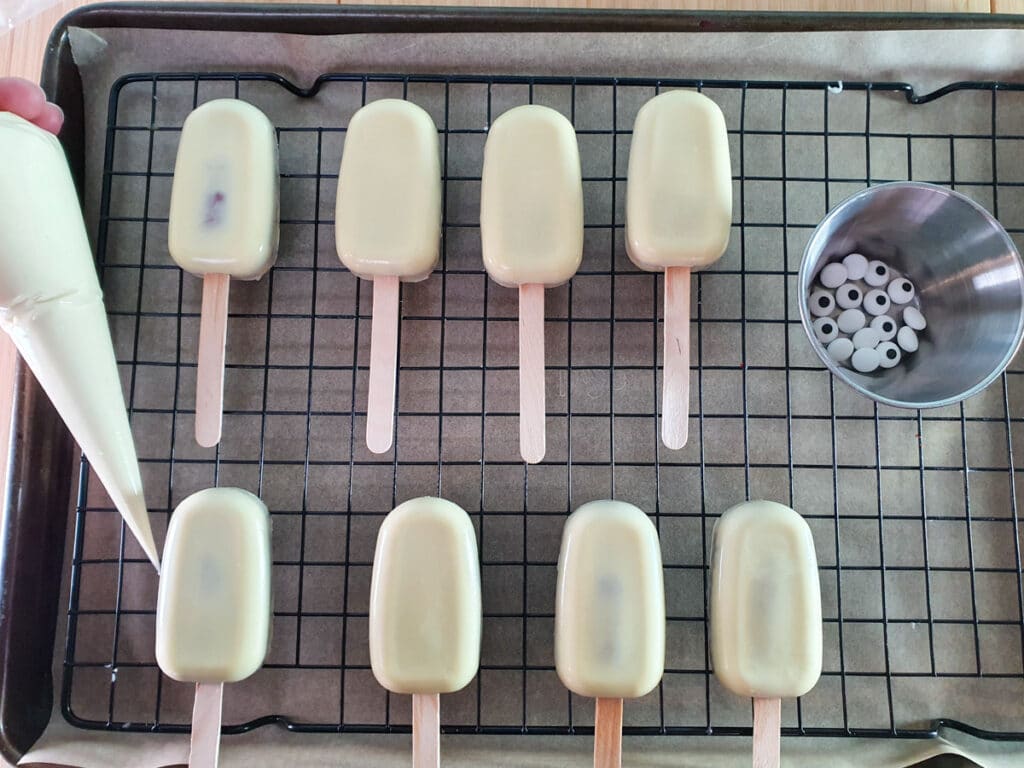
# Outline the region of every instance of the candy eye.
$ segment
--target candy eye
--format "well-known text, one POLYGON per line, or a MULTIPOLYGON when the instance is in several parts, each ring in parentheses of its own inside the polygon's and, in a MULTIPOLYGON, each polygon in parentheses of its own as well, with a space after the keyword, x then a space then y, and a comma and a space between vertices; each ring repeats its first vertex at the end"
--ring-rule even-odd
POLYGON ((852 358, 852 365, 858 371, 864 373, 869 373, 875 370, 879 367, 881 357, 875 349, 866 348, 862 348, 855 351, 852 358))
POLYGON ((873 349, 879 344, 880 339, 877 331, 869 327, 865 327, 855 333, 852 340, 855 348, 860 349, 864 348, 873 349))
POLYGON ((867 313, 878 316, 883 315, 887 312, 891 304, 889 297, 885 291, 878 289, 874 289, 865 296, 864 308, 867 313))
POLYGON ((919 343, 917 335, 913 329, 908 326, 904 326, 897 334, 897 344, 906 352, 911 353, 916 351, 919 347, 919 343))
POLYGON ((915 290, 912 283, 904 278, 898 278, 891 281, 888 286, 887 292, 892 301, 897 304, 905 304, 909 302, 914 298, 915 290))
POLYGON ((824 291, 816 291, 810 295, 809 304, 809 309, 811 313, 817 317, 822 317, 830 314, 835 307, 835 300, 831 293, 824 291))
POLYGON ((849 280, 860 280, 864 278, 868 268, 868 260, 862 255, 858 253, 851 253, 843 259, 843 265, 847 270, 849 280))
POLYGON ((883 260, 869 260, 859 253, 850 253, 839 262, 828 263, 819 273, 818 280, 822 288, 813 291, 808 298, 808 308, 814 317, 813 332, 833 360, 862 373, 894 368, 919 348, 918 334, 928 325, 923 315, 912 303, 918 293, 912 280, 892 271, 883 260))
POLYGON ((889 282, 889 269, 882 261, 870 261, 864 279, 870 286, 875 287, 883 286, 889 282))
POLYGON ((873 319, 870 326, 878 332, 882 341, 889 341, 896 335, 897 329, 895 321, 890 317, 886 315, 881 315, 873 319))
POLYGON ((904 323, 912 329, 916 331, 924 330, 927 326, 926 320, 922 313, 917 309, 913 307, 906 307, 903 311, 902 319, 904 323))
POLYGON ((855 308, 860 306, 862 298, 862 294, 859 288, 855 285, 851 283, 846 283, 837 290, 836 297, 836 302, 841 308, 846 309, 855 308))
POLYGON ((880 359, 880 366, 883 368, 892 368, 899 364, 902 358, 902 354, 898 346, 890 341, 882 341, 875 350, 879 353, 880 359))
POLYGON ((841 263, 831 263, 824 267, 820 275, 820 281, 824 287, 831 289, 835 289, 847 281, 847 270, 841 263))
POLYGON ((857 309, 847 309, 840 314, 836 321, 839 328, 843 333, 852 334, 863 328, 867 322, 864 313, 857 309))
POLYGON ((838 329, 835 321, 828 317, 823 317, 816 320, 813 324, 815 334, 819 341, 824 344, 828 344, 838 337, 838 329))
POLYGON ((843 362, 849 359, 855 351, 853 343, 850 339, 844 337, 836 339, 827 345, 827 350, 830 356, 838 362, 843 362))

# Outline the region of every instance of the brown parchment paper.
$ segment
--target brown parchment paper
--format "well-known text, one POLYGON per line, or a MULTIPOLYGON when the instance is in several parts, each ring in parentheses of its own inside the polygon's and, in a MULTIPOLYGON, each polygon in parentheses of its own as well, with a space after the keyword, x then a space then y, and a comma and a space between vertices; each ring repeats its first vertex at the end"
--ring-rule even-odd
MULTIPOLYGON (((97 216, 111 84, 122 74, 141 71, 274 71, 307 85, 323 72, 530 74, 796 80, 909 80, 923 90, 961 79, 1017 79, 1023 34, 1012 31, 795 34, 795 35, 388 35, 343 37, 72 30, 74 53, 82 69, 87 108, 87 216, 94 226, 97 216)), ((966 530, 972 530, 975 562, 1004 566, 1014 529, 966 521, 955 503, 940 516, 961 521, 955 526, 885 519, 885 510, 905 503, 907 483, 938 483, 928 495, 940 499, 948 477, 930 467, 967 465, 961 443, 967 441, 973 466, 999 468, 999 443, 988 422, 924 422, 926 450, 920 472, 848 473, 837 479, 843 504, 861 505, 869 520, 812 521, 821 565, 833 565, 841 536, 845 565, 914 562, 925 529, 932 564, 960 564, 966 530)), ((314 257, 320 284, 313 289, 304 274, 279 272, 274 281, 233 285, 228 366, 261 360, 300 365, 313 332, 312 360, 366 365, 367 326, 340 324, 318 343, 314 330, 285 318, 261 325, 244 315, 310 312, 310 295, 366 312, 369 291, 356 294, 356 281, 337 267, 332 238, 321 237, 314 257)), ((403 322, 402 360, 471 367, 495 355, 515 361, 508 320, 514 316, 514 296, 470 275, 426 282, 403 292, 403 315, 435 317, 447 306, 445 337, 438 323, 403 322), (505 319, 493 327, 485 350, 457 340, 476 338, 482 329, 469 320, 459 324, 459 306, 481 306, 469 314, 505 319)), ((500 561, 508 546, 549 562, 570 505, 609 495, 608 470, 531 475, 531 504, 554 513, 535 529, 517 532, 518 517, 490 514, 522 496, 522 474, 465 477, 442 470, 442 492, 467 508, 481 527, 482 557, 500 561)), ((275 561, 291 562, 300 548, 309 562, 337 562, 337 537, 330 514, 316 518, 316 534, 296 543, 297 495, 312 511, 338 509, 338 500, 351 490, 369 525, 348 533, 351 560, 365 563, 376 525, 391 505, 392 457, 342 484, 335 473, 303 489, 303 479, 270 473, 262 490, 275 515, 275 561)), ((420 410, 450 387, 466 398, 466 410, 513 411, 514 380, 497 370, 482 382, 417 377, 404 370, 399 384, 399 451, 444 463, 480 455, 509 460, 515 452, 514 419, 489 426, 485 445, 473 447, 471 416, 443 417, 441 423, 400 414, 420 410)), ((950 714, 982 728, 1020 729, 1024 723, 1024 682, 1014 677, 901 677, 893 680, 899 727, 918 726, 950 714)), ((111 317, 119 359, 132 359, 134 343, 148 359, 194 361, 199 284, 168 269, 142 286, 130 278, 105 275, 108 308, 117 314, 135 307, 141 295, 144 305, 187 313, 180 336, 158 323, 111 317)), ((226 739, 221 763, 231 765, 407 765, 408 736, 294 734, 272 726, 226 739)), ((783 745, 786 765, 909 765, 941 753, 961 754, 984 766, 1020 765, 1024 750, 951 732, 936 740, 786 739, 783 745)), ((229 370, 220 482, 255 489, 252 448, 262 428, 255 414, 263 405, 285 414, 310 407, 343 414, 352 398, 304 400, 306 383, 280 378, 260 384, 229 370)), ((159 766, 186 762, 188 737, 83 731, 69 726, 56 709, 49 729, 22 763, 159 766)), ((600 422, 613 406, 616 414, 651 408, 655 379, 625 372, 611 394, 606 380, 568 382, 565 369, 549 377, 549 408, 582 414, 568 436, 549 426, 550 456, 563 457, 570 442, 576 457, 583 445, 603 445, 613 441, 600 422)), ((796 318, 793 294, 778 281, 752 282, 741 295, 736 277, 711 271, 702 275, 704 334, 695 347, 707 366, 735 364, 737 340, 712 321, 745 313, 745 317, 796 318)), ((442 758, 447 765, 586 765, 591 761, 589 737, 444 737, 442 758)), ((228 691, 226 723, 279 711, 301 720, 324 702, 338 701, 337 681, 265 671, 228 691)), ((943 170, 941 154, 925 147, 909 158, 892 147, 841 142, 830 148, 830 163, 862 163, 871 154, 872 178, 906 178, 915 161, 916 177, 943 180, 992 177, 993 168, 967 146, 943 170)), ((607 277, 583 275, 567 288, 549 292, 549 319, 586 316, 598 321, 642 307, 656 311, 655 278, 619 279, 610 310, 607 277)), ((749 739, 630 737, 625 740, 625 764, 650 765, 749 765, 749 739)), ((301 102, 277 88, 245 84, 240 95, 261 106, 279 126, 342 125, 360 102, 352 90, 332 83, 315 99, 301 102)), ((959 96, 911 114, 897 97, 872 101, 874 126, 892 125, 893 132, 949 121, 956 134, 985 136, 992 116, 978 93, 959 96)), ((520 707, 542 724, 544 716, 564 716, 564 695, 552 673, 538 677, 525 704, 516 692, 509 712, 501 704, 503 686, 518 691, 519 682, 491 678, 443 704, 453 718, 472 710, 477 699, 494 702, 493 722, 519 723, 520 707)), ((748 492, 809 509, 832 509, 831 467, 800 474, 791 490, 782 472, 752 469, 748 492)), ((800 461, 832 454, 831 436, 806 428, 787 440, 776 422, 752 418, 747 459, 772 463, 792 448, 800 461)), ((276 607, 293 600, 299 611, 331 607, 336 583, 330 566, 274 567, 276 607), (300 573, 306 578, 303 598, 295 586, 300 573)), ((148 83, 121 92, 119 125, 179 124, 194 94, 159 86, 155 106, 148 83)), ((141 458, 160 459, 172 441, 178 459, 211 456, 191 444, 191 418, 136 414, 134 425, 141 458)), ((212 469, 179 467, 171 483, 159 462, 145 464, 153 521, 161 537, 167 512, 188 493, 213 482, 212 469)), ((855 419, 873 413, 869 404, 836 386, 834 412, 850 418, 833 446, 842 460, 873 451, 874 435, 855 419)), ((407 702, 384 699, 368 673, 346 680, 347 720, 379 718, 383 705, 395 722, 408 722, 407 702)), ((512 652, 522 634, 535 663, 549 665, 550 622, 514 629, 510 645, 497 624, 485 627, 484 654, 493 664, 512 652)), ((889 721, 883 675, 846 691, 851 726, 884 727, 889 721)), ((143 198, 152 217, 165 216, 169 178, 152 182, 147 195, 130 178, 113 186, 110 215, 132 218, 143 198)), ((881 622, 848 625, 841 647, 847 667, 878 673, 881 622)), ((166 173, 173 167, 175 138, 154 143, 151 155, 130 140, 120 141, 114 169, 166 173)), ((813 355, 791 325, 789 341, 769 335, 748 341, 746 360, 778 366, 782 347, 789 346, 791 365, 814 366, 813 355)), ((665 563, 700 564, 701 529, 685 519, 661 528, 665 563)), ((803 700, 805 726, 842 725, 843 698, 831 678, 803 700)), ((1008 519, 1007 469, 984 473, 973 488, 973 512, 1008 519)), ((118 716, 151 717, 152 679, 119 670, 118 716)), ((137 364, 130 385, 136 406, 167 407, 173 385, 159 371, 137 364)), ((821 415, 828 375, 816 370, 792 378, 793 414, 821 415)), ((989 672, 1021 673, 1019 640, 993 633, 977 656, 989 672)), ((310 146, 282 135, 282 170, 334 173, 341 143, 324 139, 320 169, 302 166, 310 146)), ((749 403, 755 414, 786 415, 786 384, 768 372, 758 383, 747 382, 749 403)), ((880 468, 917 449, 917 421, 883 422, 880 468)), ((709 419, 701 436, 710 460, 743 457, 742 436, 722 420, 709 419)), ((742 473, 709 475, 703 503, 716 516, 745 495, 742 473)), ((316 199, 300 184, 282 190, 282 215, 300 219, 318 205, 325 219, 335 198, 329 181, 316 199)), ((121 621, 118 659, 146 662, 152 658, 152 623, 121 621)), ((907 624, 889 634, 889 664, 912 672, 922 649, 919 625, 907 624)), ((1014 416, 1024 412, 1023 393, 994 388, 964 406, 967 417, 1003 417, 1005 400, 1014 416)), ((313 436, 312 453, 345 464, 349 456, 336 454, 336 434, 356 428, 355 452, 363 460, 361 421, 324 419, 324 434, 313 436)), ((85 558, 116 552, 119 530, 114 516, 89 512, 85 558)), ((117 577, 100 567, 83 570, 81 601, 100 611, 110 607, 117 577)), ((586 457, 599 463, 633 450, 639 457, 655 430, 622 420, 615 433, 620 444, 586 457)), ((156 577, 144 567, 125 567, 123 606, 152 609, 156 577)), ((841 587, 845 618, 873 617, 876 588, 852 574, 841 587)), ((110 671, 77 679, 73 706, 80 716, 106 717, 106 705, 90 710, 108 687, 110 671)), ((735 247, 718 268, 779 268, 780 244, 748 242, 743 260, 735 247)), ((995 581, 974 585, 985 609, 1002 621, 1020 620, 1012 590, 995 581)), ((693 570, 667 583, 671 613, 699 613, 700 579, 693 570)), ((522 575, 484 569, 485 603, 523 600, 522 575)), ((703 412, 726 412, 737 382, 726 373, 705 372, 703 412)), ((295 456, 295 430, 284 414, 262 423, 268 455, 295 456)), ((644 473, 614 472, 615 494, 653 509, 652 478, 644 473)), ((704 660, 686 655, 704 643, 700 622, 669 640, 670 666, 702 666, 704 660)), ((749 725, 749 703, 733 700, 711 681, 716 724, 749 725)), ((102 659, 110 651, 109 627, 79 622, 80 659, 102 659)), ((700 510, 699 484, 681 468, 675 480, 662 476, 675 508, 700 510)), ((327 620, 302 640, 303 654, 334 659, 338 626, 327 620)), ((162 722, 188 722, 191 700, 187 687, 165 685, 162 722)), ((310 264, 312 243, 283 229, 279 266, 310 264)), ((436 468, 398 478, 398 500, 439 490, 436 468)), ((476 174, 482 141, 449 147, 449 173, 476 174)), ((691 701, 704 698, 704 682, 667 689, 665 709, 692 717, 691 701)), ((865 95, 835 93, 828 119, 846 119, 849 131, 863 113, 865 95)), ((139 258, 137 236, 111 229, 107 263, 130 263, 139 258)), ((774 188, 745 190, 748 219, 777 217, 774 188)), ((810 225, 824 214, 824 202, 790 192, 790 220, 810 225)), ((582 146, 585 176, 612 162, 624 173, 624 151, 582 146)), ((477 268, 478 246, 453 236, 448 243, 448 267, 477 268)), ((779 103, 750 97, 745 125, 772 127, 779 103)), ((905 604, 914 613, 915 587, 895 579, 883 587, 890 613, 905 604)), ((650 696, 627 707, 627 725, 656 723, 659 702, 650 696)), ((549 364, 566 365, 565 323, 549 322, 549 364)), ((931 585, 935 611, 962 609, 958 585, 931 585)), ((787 125, 824 120, 819 102, 804 104, 794 95, 787 125)), ((764 144, 744 148, 748 164, 763 161, 762 175, 771 176, 779 146, 764 144)), ((473 221, 473 189, 454 192, 448 220, 473 221)), ((588 191, 588 217, 621 217, 620 204, 588 191)), ((323 392, 345 390, 365 402, 365 375, 323 382, 323 392)), ((656 352, 630 353, 620 341, 609 363, 653 365, 656 352)), ((938 659, 960 660, 963 638, 933 636, 938 659)), ((544 611, 553 568, 538 568, 529 590, 544 611)), ((289 647, 299 629, 276 621, 273 655, 289 647)), ((582 273, 609 268, 607 251, 588 248, 582 273)), ((534 100, 567 110, 565 89, 538 90, 534 100)), ((620 129, 650 93, 623 95, 620 129)), ((169 263, 157 224, 146 264, 169 263)), ((608 338, 574 340, 573 355, 597 354, 608 338)), ((186 367, 177 404, 187 412, 194 396, 186 367)), ((498 95, 494 113, 523 100, 516 88, 498 95)), ((437 117, 437 90, 410 94, 437 117)), ((592 704, 574 698, 575 723, 592 719, 592 704)), ((788 268, 795 269, 806 229, 788 246, 788 268)), ((838 586, 824 582, 826 614, 835 613, 838 586)), ((55 647, 56 698, 59 700, 64 638, 55 647)), ((728 121, 738 110, 728 93, 718 93, 728 121)), ((359 654, 362 630, 350 629, 348 653, 359 654)), ((1006 153, 1000 179, 1013 177, 1016 156, 1006 153)), ((105 506, 102 492, 91 483, 89 508, 105 506)), ((784 725, 796 725, 797 709, 785 704, 784 725)), ((834 204, 857 184, 835 184, 834 204)), ((614 268, 626 263, 620 249, 610 247, 614 268)), ((578 126, 590 119, 589 106, 576 114, 578 126)), ((984 189, 966 189, 991 206, 984 189)), ((478 125, 468 106, 459 119, 478 125)), ((593 95, 597 121, 602 94, 593 95)), ((396 95, 386 86, 371 95, 396 95)))

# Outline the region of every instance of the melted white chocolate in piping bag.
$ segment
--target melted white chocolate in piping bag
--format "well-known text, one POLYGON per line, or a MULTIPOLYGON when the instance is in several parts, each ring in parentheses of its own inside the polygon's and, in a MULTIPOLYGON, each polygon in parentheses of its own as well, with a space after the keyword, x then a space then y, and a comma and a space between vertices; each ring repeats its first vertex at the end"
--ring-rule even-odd
POLYGON ((101 292, 74 185, 61 146, 55 137, 12 114, 0 112, 0 327, 7 332, 85 454, 99 480, 150 560, 159 568, 159 558, 150 527, 139 468, 101 292))

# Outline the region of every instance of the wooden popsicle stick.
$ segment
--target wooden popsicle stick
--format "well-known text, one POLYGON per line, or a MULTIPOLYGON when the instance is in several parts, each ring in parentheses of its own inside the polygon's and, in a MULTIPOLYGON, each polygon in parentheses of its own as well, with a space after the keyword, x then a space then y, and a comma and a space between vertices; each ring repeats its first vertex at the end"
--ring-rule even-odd
POLYGON ((781 699, 753 698, 753 768, 780 768, 780 757, 781 699))
POLYGON ((519 374, 520 396, 520 445, 522 458, 528 463, 538 463, 543 459, 546 449, 545 351, 544 332, 544 296, 545 286, 541 284, 524 284, 519 287, 519 374))
POLYGON ((595 704, 594 768, 621 768, 623 700, 621 698, 597 698, 595 704))
POLYGON ((440 768, 440 694, 414 694, 412 698, 413 764, 413 768, 440 768))
POLYGON ((394 404, 397 368, 400 279, 396 276, 376 276, 373 281, 370 365, 368 395, 366 440, 369 450, 378 454, 387 452, 393 446, 394 404))
POLYGON ((196 686, 191 729, 191 748, 189 758, 189 768, 214 768, 218 765, 222 714, 223 684, 215 683, 198 683, 196 686))
POLYGON ((667 447, 673 450, 681 449, 686 445, 688 438, 690 371, 690 338, 689 331, 690 309, 690 267, 668 267, 664 274, 664 345, 663 354, 664 364, 662 400, 662 440, 667 447))
POLYGON ((204 276, 197 367, 195 430, 197 442, 204 447, 216 446, 221 439, 223 403, 225 354, 229 296, 230 276, 225 274, 208 274, 204 276))

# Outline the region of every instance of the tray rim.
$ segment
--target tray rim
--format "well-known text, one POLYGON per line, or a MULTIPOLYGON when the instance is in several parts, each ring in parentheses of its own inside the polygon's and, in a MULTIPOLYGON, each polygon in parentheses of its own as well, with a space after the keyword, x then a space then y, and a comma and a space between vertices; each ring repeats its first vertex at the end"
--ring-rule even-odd
MULTIPOLYGON (((162 3, 110 2, 83 6, 67 14, 52 31, 45 51, 41 81, 48 96, 64 109, 67 121, 61 138, 80 196, 86 182, 84 158, 84 111, 81 76, 70 51, 70 27, 205 30, 235 32, 281 32, 316 36, 365 33, 552 32, 782 32, 1024 28, 1024 16, 1000 14, 933 14, 687 11, 505 7, 250 5, 215 3, 162 3)), ((15 763, 42 734, 50 720, 54 699, 53 667, 57 624, 72 478, 75 470, 72 439, 21 358, 17 362, 8 471, 0 517, 0 755, 15 763)), ((938 721, 934 727, 946 725, 970 732, 975 729, 955 721, 938 721)))

